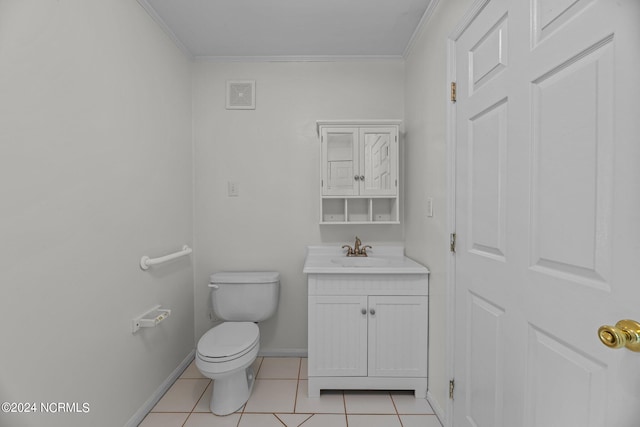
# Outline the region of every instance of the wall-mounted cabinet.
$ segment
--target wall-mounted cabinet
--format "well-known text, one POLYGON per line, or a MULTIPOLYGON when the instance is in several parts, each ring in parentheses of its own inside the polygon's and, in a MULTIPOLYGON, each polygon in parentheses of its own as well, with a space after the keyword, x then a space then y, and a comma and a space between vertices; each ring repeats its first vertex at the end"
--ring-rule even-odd
POLYGON ((399 193, 399 131, 400 121, 393 121, 317 121, 317 129, 321 144, 321 224, 366 224, 370 223, 387 224, 400 224, 399 193))

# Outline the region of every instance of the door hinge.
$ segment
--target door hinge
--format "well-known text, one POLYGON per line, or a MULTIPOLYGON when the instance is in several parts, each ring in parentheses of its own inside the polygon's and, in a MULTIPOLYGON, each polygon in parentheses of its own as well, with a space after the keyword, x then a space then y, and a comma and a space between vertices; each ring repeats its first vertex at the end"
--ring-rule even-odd
POLYGON ((454 398, 454 394, 455 382, 453 378, 449 383, 449 398, 452 399, 454 398))
POLYGON ((451 233, 450 236, 450 252, 455 253, 456 251, 456 233, 451 233))
POLYGON ((451 101, 455 103, 457 99, 456 86, 456 82, 451 82, 450 97, 451 101))

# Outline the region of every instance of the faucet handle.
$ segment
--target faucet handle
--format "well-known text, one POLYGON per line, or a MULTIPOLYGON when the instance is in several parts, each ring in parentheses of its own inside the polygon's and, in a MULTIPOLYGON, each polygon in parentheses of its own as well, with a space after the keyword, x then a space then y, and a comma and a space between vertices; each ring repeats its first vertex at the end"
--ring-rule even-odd
POLYGON ((368 256, 366 250, 367 248, 372 249, 372 246, 368 245, 366 245, 361 248, 361 255, 366 256, 368 256))
POLYGON ((348 245, 343 245, 342 248, 346 248, 348 249, 347 251, 347 255, 355 254, 354 253, 354 251, 352 247, 348 245))

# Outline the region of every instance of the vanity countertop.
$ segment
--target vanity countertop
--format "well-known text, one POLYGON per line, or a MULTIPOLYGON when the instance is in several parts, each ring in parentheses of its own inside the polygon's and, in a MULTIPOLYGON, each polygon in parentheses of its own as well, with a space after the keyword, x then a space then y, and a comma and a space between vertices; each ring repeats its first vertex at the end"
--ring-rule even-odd
POLYGON ((429 270, 424 266, 405 256, 403 246, 377 246, 367 250, 368 257, 346 257, 346 250, 338 246, 308 246, 303 272, 307 274, 428 274, 429 270))

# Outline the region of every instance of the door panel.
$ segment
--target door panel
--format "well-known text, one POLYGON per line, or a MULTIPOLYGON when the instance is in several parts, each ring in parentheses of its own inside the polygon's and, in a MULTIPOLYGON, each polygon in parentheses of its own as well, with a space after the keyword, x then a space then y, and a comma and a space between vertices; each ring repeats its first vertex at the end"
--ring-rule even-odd
POLYGON ((469 51, 469 81, 471 82, 469 90, 471 94, 477 90, 493 77, 497 75, 508 66, 508 53, 507 49, 508 41, 508 34, 507 29, 508 19, 505 13, 480 39, 469 51))
POLYGON ((482 426, 502 426, 503 410, 503 362, 504 351, 502 338, 504 326, 504 309, 469 291, 467 299, 467 328, 469 332, 467 336, 468 362, 467 376, 464 382, 467 384, 466 399, 468 407, 467 416, 471 425, 482 426))
POLYGON ((488 256, 497 260, 504 261, 506 250, 506 164, 507 134, 506 130, 508 101, 504 98, 469 119, 468 132, 468 162, 469 177, 468 188, 469 198, 467 202, 469 211, 468 239, 470 246, 468 250, 478 255, 488 256))
POLYGON ((555 336, 530 325, 527 360, 527 386, 524 411, 525 415, 526 427, 543 426, 574 426, 597 427, 606 425, 602 402, 606 402, 606 381, 604 364, 555 336), (570 387, 563 383, 569 381, 570 387), (571 393, 565 393, 568 388, 571 393))
POLYGON ((533 29, 532 45, 535 45, 547 38, 556 30, 565 26, 568 21, 573 18, 593 1, 591 0, 534 0, 532 5, 533 29))
POLYGON ((611 264, 611 225, 613 148, 611 143, 613 139, 612 118, 614 108, 613 99, 613 58, 612 39, 609 37, 602 42, 571 58, 534 81, 532 85, 531 109, 533 114, 532 133, 533 152, 532 167, 532 211, 531 238, 532 268, 544 273, 559 276, 608 290, 611 264))

